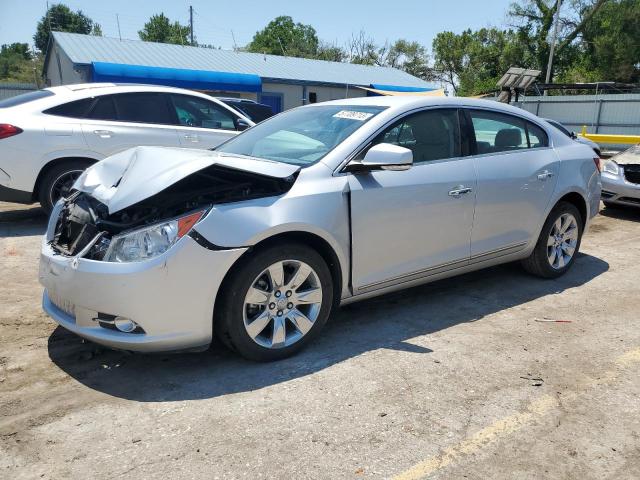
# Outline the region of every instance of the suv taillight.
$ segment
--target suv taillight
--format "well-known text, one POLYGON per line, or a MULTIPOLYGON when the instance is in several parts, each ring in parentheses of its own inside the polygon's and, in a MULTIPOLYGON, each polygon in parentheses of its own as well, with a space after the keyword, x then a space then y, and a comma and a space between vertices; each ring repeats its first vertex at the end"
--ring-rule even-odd
POLYGON ((595 164, 596 168, 599 173, 601 173, 602 167, 601 163, 601 159, 598 157, 593 157, 593 160, 595 164))
POLYGON ((18 127, 15 126, 10 124, 4 124, 0 123, 0 139, 4 139, 18 134, 22 132, 24 131, 18 127))

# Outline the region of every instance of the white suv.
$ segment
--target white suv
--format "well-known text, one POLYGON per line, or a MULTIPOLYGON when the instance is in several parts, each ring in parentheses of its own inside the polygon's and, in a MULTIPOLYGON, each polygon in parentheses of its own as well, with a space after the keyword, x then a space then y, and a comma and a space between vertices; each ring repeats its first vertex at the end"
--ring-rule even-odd
POLYGON ((21 203, 39 202, 48 212, 57 199, 67 193, 75 180, 86 167, 110 155, 135 146, 165 146, 210 149, 255 123, 236 110, 207 95, 187 90, 162 86, 101 84, 93 83, 48 88, 0 101, 0 200, 21 203))

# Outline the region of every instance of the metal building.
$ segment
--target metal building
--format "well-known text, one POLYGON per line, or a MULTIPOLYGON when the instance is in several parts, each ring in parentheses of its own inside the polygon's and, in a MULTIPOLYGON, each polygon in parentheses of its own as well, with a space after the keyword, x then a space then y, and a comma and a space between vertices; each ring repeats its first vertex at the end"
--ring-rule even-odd
POLYGON ((249 98, 271 106, 275 112, 304 104, 348 97, 358 97, 370 94, 359 86, 383 91, 424 92, 435 89, 431 84, 397 69, 317 60, 139 41, 59 32, 54 32, 45 58, 44 72, 48 86, 89 82, 145 83, 177 86, 211 93, 215 95, 249 98))

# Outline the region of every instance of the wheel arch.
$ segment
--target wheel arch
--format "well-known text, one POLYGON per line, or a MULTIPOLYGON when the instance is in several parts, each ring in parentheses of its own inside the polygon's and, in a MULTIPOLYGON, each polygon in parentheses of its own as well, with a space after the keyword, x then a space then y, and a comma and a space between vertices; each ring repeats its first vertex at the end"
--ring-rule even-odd
POLYGON ((583 231, 586 225, 588 217, 587 201, 580 193, 573 191, 571 192, 565 193, 562 197, 558 199, 554 206, 554 208, 561 202, 565 202, 569 203, 573 205, 577 208, 581 215, 582 219, 581 218, 583 231))
POLYGON ((65 156, 49 160, 40 170, 36 179, 32 193, 32 200, 36 200, 38 199, 43 179, 50 170, 56 166, 66 162, 77 161, 84 162, 88 166, 99 161, 94 158, 83 156, 65 156))
MULTIPOLYGON (((310 247, 320 254, 326 263, 332 276, 333 284, 333 290, 334 306, 339 304, 342 296, 342 291, 344 279, 342 266, 338 255, 328 241, 317 234, 305 231, 289 231, 275 234, 264 239, 253 245, 241 256, 236 260, 226 273, 221 284, 219 291, 223 290, 232 273, 251 257, 251 255, 257 251, 286 242, 298 243, 310 247)), ((214 310, 217 308, 218 298, 216 298, 214 310)))

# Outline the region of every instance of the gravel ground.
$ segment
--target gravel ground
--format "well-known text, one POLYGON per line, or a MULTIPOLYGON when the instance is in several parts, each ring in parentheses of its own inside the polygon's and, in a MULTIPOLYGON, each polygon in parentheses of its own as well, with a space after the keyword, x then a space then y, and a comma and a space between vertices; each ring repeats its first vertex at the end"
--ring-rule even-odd
POLYGON ((319 341, 294 358, 270 364, 249 363, 216 346, 206 353, 183 355, 136 355, 102 349, 63 330, 41 312, 37 271, 39 244, 46 220, 38 208, 0 204, 0 478, 103 478, 351 478, 640 479, 640 281, 640 211, 604 210, 584 239, 582 253, 570 273, 557 281, 544 281, 525 275, 517 265, 507 265, 416 288, 346 307, 336 312, 319 341))

